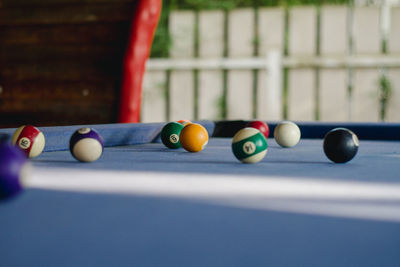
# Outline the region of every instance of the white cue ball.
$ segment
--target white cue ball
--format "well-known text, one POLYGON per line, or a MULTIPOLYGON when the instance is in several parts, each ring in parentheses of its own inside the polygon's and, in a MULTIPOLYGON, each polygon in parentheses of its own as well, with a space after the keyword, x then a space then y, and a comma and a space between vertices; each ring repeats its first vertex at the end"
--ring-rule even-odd
POLYGON ((280 146, 285 147, 292 147, 296 145, 299 141, 301 137, 301 132, 299 128, 295 123, 289 121, 285 121, 280 123, 275 127, 274 132, 274 137, 276 141, 280 146))

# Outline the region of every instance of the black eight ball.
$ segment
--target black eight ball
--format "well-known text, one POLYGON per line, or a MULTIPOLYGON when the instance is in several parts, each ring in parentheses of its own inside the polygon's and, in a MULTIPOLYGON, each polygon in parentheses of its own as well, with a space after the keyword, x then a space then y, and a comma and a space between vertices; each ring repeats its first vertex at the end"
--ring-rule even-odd
POLYGON ((324 139, 323 148, 326 156, 332 161, 336 163, 344 163, 350 161, 356 154, 358 150, 359 145, 359 141, 357 136, 351 131, 347 129, 343 128, 336 128, 327 133, 324 139))

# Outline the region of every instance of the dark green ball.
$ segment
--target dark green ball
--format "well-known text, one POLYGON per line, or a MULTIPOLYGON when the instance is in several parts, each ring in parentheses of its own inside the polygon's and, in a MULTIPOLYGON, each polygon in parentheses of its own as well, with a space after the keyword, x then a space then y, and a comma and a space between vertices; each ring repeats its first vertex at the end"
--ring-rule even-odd
POLYGON ((169 122, 162 128, 161 135, 161 139, 164 145, 169 148, 174 149, 180 148, 181 146, 180 142, 179 137, 181 131, 184 127, 185 126, 177 122, 169 122))

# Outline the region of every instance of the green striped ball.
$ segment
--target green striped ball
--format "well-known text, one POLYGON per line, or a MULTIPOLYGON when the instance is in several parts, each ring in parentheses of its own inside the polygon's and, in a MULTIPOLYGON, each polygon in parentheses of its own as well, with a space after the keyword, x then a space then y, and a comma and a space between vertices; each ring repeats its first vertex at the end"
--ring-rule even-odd
POLYGON ((181 142, 180 144, 179 136, 181 131, 184 127, 183 125, 177 122, 169 122, 162 128, 161 133, 161 139, 163 144, 167 147, 171 149, 176 149, 181 147, 181 142))
POLYGON ((232 149, 233 153, 237 159, 244 163, 256 163, 260 161, 264 158, 267 153, 268 144, 266 139, 264 135, 258 130, 254 128, 243 128, 234 135, 232 142, 232 149))

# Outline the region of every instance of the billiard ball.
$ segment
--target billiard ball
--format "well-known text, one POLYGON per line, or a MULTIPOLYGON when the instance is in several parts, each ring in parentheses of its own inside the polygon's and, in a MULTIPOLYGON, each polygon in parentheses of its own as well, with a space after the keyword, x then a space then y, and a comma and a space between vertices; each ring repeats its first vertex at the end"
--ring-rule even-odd
POLYGON ((169 122, 162 128, 161 133, 161 140, 163 144, 167 147, 171 149, 176 149, 181 147, 181 144, 179 138, 181 131, 184 127, 184 125, 180 123, 176 122, 169 122))
POLYGON ((5 143, 0 143, 0 200, 8 199, 18 194, 22 189, 22 185, 24 181, 29 175, 31 166, 24 152, 17 148, 16 146, 5 143))
POLYGON ((45 146, 45 138, 43 133, 37 128, 31 125, 25 125, 18 128, 14 133, 11 140, 12 144, 18 147, 25 153, 27 157, 32 158, 36 157, 41 154, 45 146))
POLYGON ((248 127, 249 128, 244 128, 238 131, 234 136, 232 140, 232 149, 233 153, 237 159, 244 163, 256 163, 260 161, 264 158, 267 153, 268 143, 267 145, 267 140, 263 134, 259 130, 254 128, 248 127))
POLYGON ((182 120, 178 120, 177 122, 183 125, 184 126, 185 126, 190 123, 193 123, 189 120, 183 119, 182 120))
POLYGON ((268 124, 263 121, 257 120, 256 120, 248 123, 247 124, 245 127, 249 127, 258 129, 265 137, 266 138, 268 138, 269 134, 269 128, 268 124))
POLYGON ((104 146, 104 142, 102 136, 95 130, 90 128, 81 128, 74 132, 70 139, 70 151, 74 158, 82 162, 92 162, 97 160, 102 155, 104 146))
POLYGON ((296 146, 295 145, 299 142, 301 136, 301 132, 299 128, 295 123, 289 121, 285 121, 280 123, 275 127, 274 131, 274 135, 275 141, 282 147, 286 147, 284 148, 296 146))
POLYGON ((324 136, 323 148, 325 155, 332 161, 336 163, 344 163, 349 161, 354 158, 357 153, 359 145, 359 141, 357 135, 353 132, 345 128, 335 128, 326 134, 325 138, 324 136))
POLYGON ((179 138, 180 138, 180 142, 183 148, 188 151, 191 152, 198 152, 203 150, 207 144, 209 138, 207 130, 201 125, 196 123, 190 123, 185 126, 181 131, 179 138))

